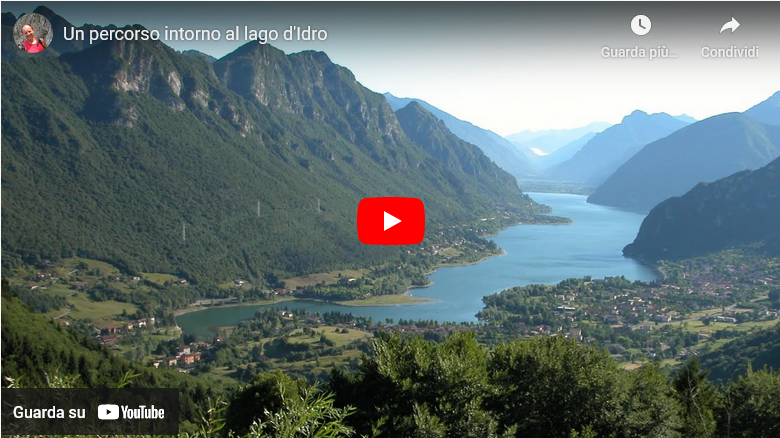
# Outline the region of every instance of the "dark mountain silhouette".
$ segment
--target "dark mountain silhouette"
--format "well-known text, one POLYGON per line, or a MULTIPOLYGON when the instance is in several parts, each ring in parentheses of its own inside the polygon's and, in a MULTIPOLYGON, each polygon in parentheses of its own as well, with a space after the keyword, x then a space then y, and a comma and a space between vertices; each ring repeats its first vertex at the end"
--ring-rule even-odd
POLYGON ((627 246, 623 252, 628 256, 649 259, 673 259, 699 255, 724 249, 762 242, 780 248, 780 170, 780 159, 776 159, 768 165, 755 171, 746 170, 711 183, 701 183, 682 196, 670 198, 656 206, 645 219, 634 242, 627 246))

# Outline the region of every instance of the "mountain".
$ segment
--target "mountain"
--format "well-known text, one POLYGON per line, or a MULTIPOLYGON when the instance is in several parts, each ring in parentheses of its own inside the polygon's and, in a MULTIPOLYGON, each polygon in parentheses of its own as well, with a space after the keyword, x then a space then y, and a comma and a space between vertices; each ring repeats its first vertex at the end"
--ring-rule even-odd
POLYGON ((577 140, 588 134, 595 133, 599 133, 613 125, 605 122, 595 122, 583 127, 568 129, 544 130, 535 131, 529 130, 520 132, 504 137, 527 155, 538 156, 549 155, 568 144, 577 140))
POLYGON ((197 50, 186 50, 179 52, 183 55, 186 56, 201 57, 205 59, 209 62, 212 63, 217 61, 217 59, 205 53, 201 52, 197 50))
POLYGON ((700 359, 702 368, 710 371, 708 378, 717 383, 725 383, 730 380, 734 381, 740 376, 745 374, 749 366, 754 372, 766 367, 777 372, 780 368, 780 323, 773 326, 760 329, 730 341, 720 348, 702 355, 700 359))
POLYGON ((516 191, 517 183, 513 177, 501 169, 492 161, 476 146, 462 140, 453 134, 442 121, 426 109, 419 102, 413 101, 406 106, 396 111, 397 116, 402 128, 409 138, 422 147, 446 166, 450 171, 459 175, 467 184, 460 186, 462 203, 470 199, 474 192, 480 192, 493 196, 498 196, 516 191))
POLYGON ((493 191, 469 190, 475 178, 461 169, 480 169, 483 163, 469 163, 472 156, 462 155, 453 170, 408 137, 384 97, 363 87, 346 68, 333 64, 323 52, 304 52, 288 55, 268 45, 249 43, 212 64, 200 57, 183 56, 160 42, 109 41, 55 58, 31 58, 2 63, 2 83, 2 243, 4 264, 77 255, 108 261, 130 272, 169 272, 195 280, 217 281, 240 277, 261 278, 268 273, 290 275, 377 264, 399 257, 411 248, 363 245, 357 240, 355 211, 360 198, 378 196, 408 196, 422 199, 426 208, 427 235, 437 236, 439 231, 507 211, 531 219, 543 209, 522 194, 515 186, 501 191, 510 177, 503 173, 482 172, 478 179, 493 191), (48 81, 37 81, 27 73, 32 69, 48 72, 48 81))
POLYGON ((588 202, 638 211, 648 211, 662 201, 670 197, 682 195, 700 182, 710 182, 746 169, 758 169, 780 155, 780 127, 762 124, 743 114, 730 113, 712 117, 688 126, 662 139, 649 144, 623 165, 588 198, 588 202))
POLYGON ((723 249, 765 241, 772 245, 780 244, 780 157, 764 167, 754 171, 746 170, 711 183, 701 183, 682 196, 669 198, 656 206, 644 220, 635 241, 622 251, 628 256, 649 259, 680 258, 694 256, 723 249))
POLYGON ((595 132, 589 132, 582 137, 563 146, 551 153, 543 156, 537 156, 536 160, 533 161, 535 164, 543 169, 547 169, 555 166, 571 158, 594 137, 599 133, 595 132))
POLYGON ((682 115, 674 116, 677 119, 689 124, 697 122, 698 120, 685 114, 680 114, 682 115))
POLYGON ((749 116, 754 119, 766 124, 773 125, 780 125, 780 91, 778 91, 769 98, 744 112, 744 114, 749 116))
POLYGON ((517 178, 523 178, 532 176, 538 173, 534 165, 508 141, 491 131, 480 128, 466 121, 460 120, 420 99, 404 98, 399 98, 389 93, 384 93, 385 98, 395 112, 413 102, 417 102, 437 118, 442 120, 452 133, 464 141, 477 146, 492 160, 500 167, 517 178))
POLYGON ((650 114, 637 110, 622 119, 620 124, 615 125, 596 135, 586 144, 570 159, 548 170, 547 177, 552 180, 582 182, 592 185, 599 185, 604 181, 618 168, 647 144, 664 137, 687 125, 687 123, 665 113, 650 114))

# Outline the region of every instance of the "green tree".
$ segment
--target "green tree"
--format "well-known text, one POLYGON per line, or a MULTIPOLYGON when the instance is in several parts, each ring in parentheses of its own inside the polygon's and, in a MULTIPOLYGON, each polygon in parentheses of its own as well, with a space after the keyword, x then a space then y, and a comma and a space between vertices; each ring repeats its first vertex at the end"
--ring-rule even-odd
POLYGON ((334 395, 317 391, 310 387, 303 387, 296 394, 291 393, 288 385, 279 385, 279 395, 282 405, 279 410, 273 411, 266 408, 263 412, 263 418, 255 421, 251 426, 248 436, 252 438, 327 438, 348 437, 353 435, 353 429, 345 424, 345 419, 353 412, 354 408, 334 408, 334 395))
POLYGON ((626 420, 626 436, 640 438, 671 438, 680 436, 679 430, 681 426, 678 403, 674 396, 674 391, 667 383, 667 376, 660 369, 657 364, 647 364, 629 374, 630 385, 627 404, 628 414, 626 420))
POLYGON ((719 436, 746 438, 766 438, 780 436, 780 373, 763 369, 757 372, 748 369, 747 374, 741 377, 735 382, 731 382, 725 391, 724 404, 720 417, 719 436))
POLYGON ((487 437, 496 436, 497 421, 484 407, 484 398, 490 393, 487 377, 487 352, 477 342, 473 332, 462 332, 451 336, 441 343, 428 342, 418 336, 381 333, 374 343, 374 356, 363 360, 358 374, 352 376, 336 371, 332 374, 330 386, 337 395, 341 404, 353 403, 361 408, 352 420, 360 433, 367 433, 372 425, 385 416, 389 419, 382 431, 389 436, 410 436, 487 437))
POLYGON ((517 437, 569 437, 572 431, 585 431, 589 428, 599 436, 620 436, 625 427, 625 408, 628 394, 625 376, 608 354, 602 350, 580 346, 576 342, 557 337, 530 340, 518 340, 498 347, 489 361, 489 375, 496 392, 491 401, 491 411, 498 413, 502 427, 517 427, 517 437))
POLYGON ((226 428, 239 434, 247 433, 252 425, 265 411, 276 412, 284 406, 283 393, 289 398, 297 398, 304 385, 303 381, 295 381, 278 371, 274 373, 260 373, 246 387, 239 391, 228 406, 226 414, 226 428))
POLYGON ((694 357, 685 363, 683 367, 673 381, 673 386, 681 406, 680 413, 683 425, 683 438, 708 438, 714 435, 716 425, 714 411, 718 405, 718 394, 716 388, 706 380, 708 372, 701 370, 698 358, 694 357))

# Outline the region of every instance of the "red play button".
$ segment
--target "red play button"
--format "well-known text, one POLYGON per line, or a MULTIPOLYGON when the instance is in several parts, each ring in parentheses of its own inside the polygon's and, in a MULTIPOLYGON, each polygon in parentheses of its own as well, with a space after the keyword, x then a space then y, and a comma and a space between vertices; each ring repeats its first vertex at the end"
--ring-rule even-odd
POLYGON ((387 245, 397 245, 418 244, 423 240, 425 227, 425 215, 423 202, 416 198, 388 197, 380 197, 376 198, 366 198, 360 201, 357 213, 357 226, 359 240, 364 244, 387 245))

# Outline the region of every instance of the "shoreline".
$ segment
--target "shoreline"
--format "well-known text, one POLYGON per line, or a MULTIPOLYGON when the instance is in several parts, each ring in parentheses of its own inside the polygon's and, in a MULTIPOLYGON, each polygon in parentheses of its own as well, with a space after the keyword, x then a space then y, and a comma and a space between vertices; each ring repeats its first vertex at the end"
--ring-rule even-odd
MULTIPOLYGON (((438 301, 430 298, 418 297, 411 295, 412 289, 420 289, 427 288, 435 284, 432 280, 426 285, 410 285, 403 294, 388 295, 388 297, 393 296, 402 296, 414 299, 410 302, 388 303, 359 303, 364 300, 338 301, 331 301, 314 298, 306 298, 286 297, 278 300, 270 301, 258 301, 226 304, 218 306, 195 306, 173 311, 174 317, 186 314, 216 308, 271 305, 275 303, 289 301, 315 301, 345 307, 381 307, 408 306, 438 301)), ((475 261, 450 264, 446 264, 436 265, 431 271, 424 273, 427 278, 441 268, 450 268, 475 265, 491 258, 498 257, 506 255, 506 251, 500 247, 500 252, 496 254, 488 254, 475 261)), ((533 223, 517 223, 519 224, 507 226, 503 230, 512 226, 529 225, 533 225, 533 223)), ((547 225, 567 225, 572 222, 566 223, 555 223, 547 225)), ((500 231, 495 233, 482 237, 491 237, 500 234, 500 231)), ((371 298, 380 298, 381 296, 371 298)))
MULTIPOLYGON (((331 301, 314 298, 305 298, 287 297, 271 301, 256 301, 226 304, 215 306, 193 306, 173 311, 174 317, 196 312, 212 309, 234 307, 271 305, 288 301, 315 301, 345 307, 381 307, 408 306, 438 301, 430 298, 418 297, 411 295, 412 289, 422 289, 427 288, 435 284, 432 280, 427 285, 415 285, 409 286, 403 294, 388 295, 388 297, 397 296, 404 296, 413 300, 409 302, 387 303, 359 303, 364 300, 338 301, 331 301)), ((448 268, 475 265, 491 258, 506 255, 505 251, 501 249, 500 253, 496 254, 487 255, 476 261, 452 264, 437 265, 434 269, 425 273, 426 277, 431 275, 441 268, 448 268)), ((381 296, 371 298, 381 298, 381 296)))
POLYGON ((263 300, 259 301, 244 302, 238 303, 233 303, 214 306, 190 306, 180 309, 173 311, 174 318, 185 314, 211 309, 234 307, 269 305, 277 303, 284 303, 282 302, 297 300, 297 298, 282 298, 277 300, 267 301, 263 300))

